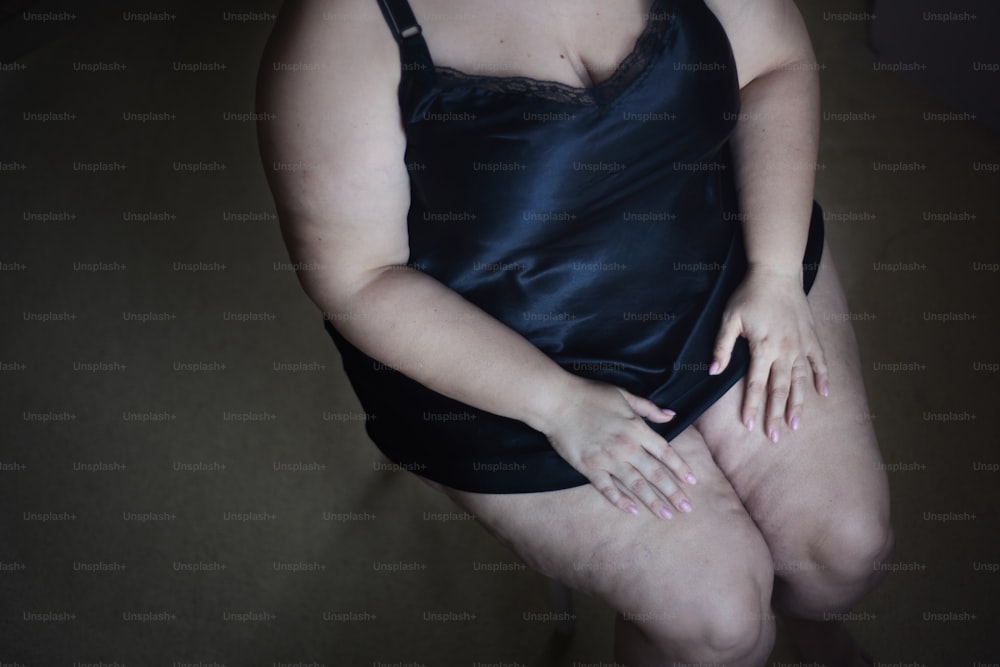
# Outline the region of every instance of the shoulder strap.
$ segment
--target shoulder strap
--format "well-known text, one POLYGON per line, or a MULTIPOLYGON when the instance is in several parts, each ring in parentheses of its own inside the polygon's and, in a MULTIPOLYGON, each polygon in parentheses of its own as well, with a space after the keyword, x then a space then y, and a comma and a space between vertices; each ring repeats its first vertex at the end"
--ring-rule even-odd
POLYGON ((405 38, 418 35, 422 32, 407 0, 379 0, 381 9, 398 42, 405 38))
POLYGON ((433 75, 434 67, 420 26, 417 22, 407 0, 378 0, 379 6, 399 46, 402 69, 398 93, 401 104, 407 109, 414 103, 417 95, 429 85, 433 75))
POLYGON ((430 69, 432 63, 426 44, 422 36, 422 31, 407 0, 378 0, 380 8, 400 48, 405 64, 412 66, 414 62, 418 62, 430 69))

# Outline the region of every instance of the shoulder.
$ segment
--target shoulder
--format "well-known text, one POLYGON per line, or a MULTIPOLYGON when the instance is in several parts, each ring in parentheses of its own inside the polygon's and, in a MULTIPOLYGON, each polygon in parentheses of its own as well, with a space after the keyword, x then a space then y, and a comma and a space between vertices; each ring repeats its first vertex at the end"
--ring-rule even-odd
MULTIPOLYGON (((368 169, 383 174, 401 157, 405 144, 400 122, 397 92, 401 71, 398 45, 375 0, 286 0, 262 54, 257 76, 256 109, 263 120, 258 121, 258 143, 268 163, 288 163, 300 166, 293 171, 271 169, 268 174, 278 199, 288 205, 303 203, 303 198, 314 198, 317 210, 327 206, 337 184, 353 183, 351 171, 368 169)), ((393 173, 393 187, 402 187, 403 175, 393 173)))
POLYGON ((794 63, 805 62, 814 62, 815 58, 804 21, 793 0, 704 0, 705 5, 714 13, 723 27, 731 44, 736 62, 741 88, 754 79, 794 63))
POLYGON ((286 0, 280 10, 264 50, 258 72, 258 82, 270 82, 276 79, 320 80, 334 86, 360 81, 396 85, 399 77, 399 53, 397 45, 377 3, 373 0, 286 0))
POLYGON ((286 239, 298 257, 319 253, 336 258, 343 267, 370 261, 389 264, 405 256, 405 224, 409 201, 409 180, 404 158, 406 145, 397 94, 401 68, 398 46, 375 0, 286 0, 263 54, 258 72, 256 98, 258 145, 286 239), (329 245, 334 238, 342 245, 329 245))

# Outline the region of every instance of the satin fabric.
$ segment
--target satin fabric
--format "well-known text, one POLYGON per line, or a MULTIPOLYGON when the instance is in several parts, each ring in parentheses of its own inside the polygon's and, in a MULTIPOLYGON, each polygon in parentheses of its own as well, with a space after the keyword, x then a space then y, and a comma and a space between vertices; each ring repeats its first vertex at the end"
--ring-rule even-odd
MULTIPOLYGON (((585 90, 515 77, 477 77, 436 71, 422 37, 400 40, 403 69, 399 95, 407 139, 406 160, 410 175, 411 203, 408 219, 410 265, 441 282, 519 333, 570 373, 610 383, 678 412, 673 422, 649 425, 670 441, 746 373, 750 357, 745 339, 739 338, 730 365, 721 376, 707 375, 724 305, 745 274, 746 259, 728 141, 739 114, 739 91, 734 57, 722 26, 701 0, 656 0, 646 28, 628 60, 641 69, 585 90)), ((366 431, 385 456, 406 469, 460 490, 489 493, 546 492, 588 482, 555 452, 544 435, 522 423, 447 398, 362 353, 324 319, 367 417, 366 431)), ((804 290, 809 291, 818 267, 823 239, 822 210, 814 201, 804 265, 804 290)))

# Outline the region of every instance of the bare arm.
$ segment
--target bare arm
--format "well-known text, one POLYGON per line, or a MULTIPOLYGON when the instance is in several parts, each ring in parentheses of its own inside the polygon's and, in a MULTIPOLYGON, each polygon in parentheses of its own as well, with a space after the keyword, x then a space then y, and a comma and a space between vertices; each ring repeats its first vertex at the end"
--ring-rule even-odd
POLYGON ((819 79, 815 58, 802 17, 792 0, 708 0, 706 4, 716 13, 727 32, 735 55, 741 88, 741 108, 740 117, 731 139, 748 259, 751 267, 793 272, 801 279, 801 264, 812 208, 819 133, 819 79))
MULTIPOLYGON (((621 510, 635 512, 632 501, 613 484, 612 472, 655 512, 666 506, 654 495, 639 470, 650 476, 658 465, 685 479, 691 470, 641 418, 664 422, 671 418, 649 401, 569 373, 517 333, 429 276, 405 266, 409 258, 407 223, 410 184, 404 162, 405 140, 396 92, 400 74, 398 48, 375 2, 301 0, 285 4, 262 60, 258 83, 257 112, 272 114, 274 119, 259 122, 259 145, 277 206, 283 235, 303 289, 345 338, 365 353, 438 392, 475 407, 522 421, 545 434, 564 458, 585 475, 621 510), (281 68, 284 63, 298 63, 298 72, 281 68), (321 19, 329 11, 336 19, 321 19)), ((686 499, 666 474, 656 473, 658 487, 678 506, 686 499)))
POLYGON ((396 94, 400 54, 375 3, 340 3, 338 19, 316 22, 317 3, 296 2, 285 8, 262 60, 258 88, 258 113, 272 113, 275 119, 261 122, 259 136, 262 156, 277 204, 283 237, 305 292, 351 343, 372 357, 447 396, 539 428, 553 411, 553 399, 563 394, 574 378, 521 336, 429 276, 405 266, 409 255, 406 221, 409 204, 409 182, 404 157, 405 142, 396 94), (272 63, 301 63, 299 71, 277 70, 272 63))
POLYGON ((829 375, 825 354, 815 332, 815 322, 802 288, 802 261, 811 218, 819 129, 819 82, 815 58, 805 26, 793 0, 705 0, 725 28, 733 49, 741 88, 741 113, 731 141, 749 270, 746 278, 730 299, 717 340, 711 373, 726 368, 737 336, 747 337, 752 355, 741 417, 748 430, 761 425, 769 438, 778 443, 782 421, 794 430, 799 427, 810 370, 816 391, 827 396, 829 375), (756 422, 759 406, 765 406, 765 417, 756 422))

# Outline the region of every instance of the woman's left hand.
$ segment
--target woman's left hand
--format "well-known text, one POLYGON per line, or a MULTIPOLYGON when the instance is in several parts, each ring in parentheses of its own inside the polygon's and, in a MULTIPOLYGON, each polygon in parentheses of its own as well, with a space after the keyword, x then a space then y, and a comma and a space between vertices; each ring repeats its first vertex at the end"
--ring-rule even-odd
POLYGON ((803 403, 811 368, 815 390, 824 397, 828 395, 828 370, 824 352, 815 332, 814 318, 803 289, 800 267, 783 268, 751 265, 744 280, 731 296, 724 312, 714 351, 714 361, 708 373, 716 375, 728 365, 737 336, 741 335, 748 339, 751 356, 742 411, 742 421, 749 430, 753 429, 761 405, 767 395, 764 423, 765 434, 774 442, 778 442, 781 423, 783 419, 793 431, 799 428, 803 403))

